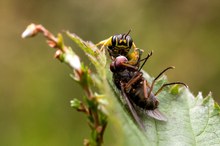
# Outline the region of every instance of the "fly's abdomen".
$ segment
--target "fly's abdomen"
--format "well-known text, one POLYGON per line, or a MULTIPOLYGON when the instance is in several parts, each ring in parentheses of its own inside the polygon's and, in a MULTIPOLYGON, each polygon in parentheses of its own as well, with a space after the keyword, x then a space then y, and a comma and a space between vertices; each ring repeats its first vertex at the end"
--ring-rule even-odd
POLYGON ((153 110, 157 108, 159 104, 159 103, 156 97, 152 92, 149 96, 148 98, 147 94, 148 96, 148 91, 146 96, 145 93, 142 91, 144 90, 138 89, 135 91, 130 93, 130 97, 132 101, 132 103, 133 101, 135 105, 145 110, 153 110))

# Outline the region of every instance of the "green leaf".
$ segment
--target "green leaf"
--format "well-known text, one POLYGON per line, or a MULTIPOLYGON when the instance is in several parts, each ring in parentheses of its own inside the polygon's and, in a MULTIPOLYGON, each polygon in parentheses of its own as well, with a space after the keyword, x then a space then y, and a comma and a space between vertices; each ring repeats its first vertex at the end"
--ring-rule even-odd
POLYGON ((71 105, 71 107, 76 108, 76 109, 80 108, 80 107, 82 103, 81 101, 75 98, 74 99, 70 101, 71 105))
MULTIPOLYGON (((220 110, 218 104, 214 102, 211 94, 204 98, 200 92, 197 97, 194 97, 188 89, 181 87, 178 94, 172 94, 171 88, 167 88, 158 95, 158 98, 160 102, 159 109, 161 112, 165 114, 168 119, 167 123, 155 120, 145 115, 141 115, 142 120, 143 120, 146 127, 146 132, 141 132, 137 127, 129 114, 122 115, 122 120, 125 137, 124 141, 124 145, 130 146, 134 145, 159 145, 163 146, 178 145, 196 145, 200 146, 215 145, 220 145, 220 110)), ((120 95, 120 93, 114 86, 111 82, 109 78, 112 88, 116 94, 116 98, 123 99, 120 95)), ((158 83, 154 88, 158 88, 162 85, 158 83)), ((124 108, 117 108, 123 113, 124 108)), ((146 72, 144 76, 148 76, 146 72)), ((166 81, 162 79, 160 80, 166 81)))
MULTIPOLYGON (((220 110, 219 105, 215 103, 211 94, 204 98, 200 92, 196 98, 191 92, 190 90, 183 87, 176 86, 164 89, 157 97, 160 102, 159 109, 167 118, 167 122, 161 122, 149 117, 143 113, 140 112, 140 116, 146 127, 146 131, 139 129, 124 104, 123 98, 118 90, 112 82, 112 74, 109 69, 109 63, 106 64, 100 61, 100 57, 90 50, 95 50, 89 46, 96 46, 90 42, 86 42, 75 35, 68 34, 71 38, 75 42, 86 52, 97 71, 96 75, 101 81, 99 86, 99 91, 103 93, 110 104, 108 109, 111 111, 109 117, 113 119, 111 123, 115 129, 115 133, 122 134, 117 136, 120 140, 113 145, 138 146, 148 145, 155 146, 173 146, 194 145, 201 146, 220 145, 220 110)), ((156 82, 154 91, 157 91, 163 83, 167 82, 166 76, 156 82)), ((153 80, 147 73, 143 72, 146 79, 150 82, 153 80)), ((107 59, 100 54, 105 61, 107 59)))
POLYGON ((100 52, 98 48, 97 49, 96 45, 91 42, 87 41, 85 41, 75 34, 74 33, 66 32, 67 36, 79 46, 84 52, 88 57, 92 63, 95 67, 97 72, 100 77, 104 77, 105 79, 105 73, 106 57, 104 52, 100 52))

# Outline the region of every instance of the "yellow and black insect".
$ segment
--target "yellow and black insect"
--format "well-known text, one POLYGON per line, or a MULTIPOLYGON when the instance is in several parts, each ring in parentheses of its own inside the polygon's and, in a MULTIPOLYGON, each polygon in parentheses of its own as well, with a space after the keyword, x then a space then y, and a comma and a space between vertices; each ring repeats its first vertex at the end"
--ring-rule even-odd
POLYGON ((133 40, 129 34, 131 30, 129 30, 127 34, 120 34, 114 35, 110 37, 109 38, 102 41, 95 45, 98 45, 96 46, 102 45, 100 50, 102 51, 104 48, 105 47, 106 47, 111 58, 113 60, 117 57, 121 55, 126 57, 127 59, 128 57, 128 63, 131 65, 136 65, 138 62, 143 51, 142 49, 137 48, 133 40), (133 49, 133 51, 129 51, 132 49, 133 49))

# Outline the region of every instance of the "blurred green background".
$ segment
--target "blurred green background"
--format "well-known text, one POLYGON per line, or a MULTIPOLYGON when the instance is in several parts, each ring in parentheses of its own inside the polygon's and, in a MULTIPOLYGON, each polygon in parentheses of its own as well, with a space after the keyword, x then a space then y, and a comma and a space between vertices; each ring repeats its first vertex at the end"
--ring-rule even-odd
MULTIPOLYGON (((138 47, 144 49, 146 53, 153 49, 154 53, 153 56, 144 68, 152 76, 156 76, 161 70, 170 65, 174 65, 176 69, 167 73, 170 81, 182 81, 189 85, 190 89, 195 96, 200 90, 206 96, 211 90, 216 100, 220 101, 219 79, 220 71, 220 1, 216 0, 184 0, 180 1, 174 0, 141 0, 137 1, 129 0, 113 0, 109 1, 105 0, 64 0, 50 1, 40 0, 36 1, 32 0, 4 0, 0 2, 0 27, 1 31, 0 36, 1 43, 0 54, 0 116, 0 145, 9 146, 39 146, 81 145, 84 138, 89 136, 90 131, 86 124, 85 116, 71 109, 69 101, 74 97, 82 98, 82 89, 75 82, 70 79, 69 75, 71 71, 68 67, 53 58, 54 50, 50 48, 46 45, 45 40, 42 36, 38 36, 33 39, 22 40, 20 36, 27 25, 33 22, 42 24, 55 34, 63 30, 69 30, 77 34, 85 40, 91 40, 95 43, 117 33, 124 33, 132 29, 131 35, 138 47)), ((109 127, 105 141, 105 145, 112 145, 112 136, 114 132, 109 127)), ((76 48, 74 50, 83 57, 83 52, 76 48)), ((65 41, 68 43, 74 47, 70 41, 65 41)), ((88 60, 82 60, 88 64, 88 60)))

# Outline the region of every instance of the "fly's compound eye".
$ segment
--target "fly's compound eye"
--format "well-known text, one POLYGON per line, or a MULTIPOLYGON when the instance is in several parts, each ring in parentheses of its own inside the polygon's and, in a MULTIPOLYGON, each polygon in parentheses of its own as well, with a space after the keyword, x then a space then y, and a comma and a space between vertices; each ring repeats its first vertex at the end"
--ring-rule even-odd
POLYGON ((127 45, 130 49, 132 47, 133 41, 131 37, 130 36, 126 36, 126 39, 127 45))
POLYGON ((110 64, 110 70, 113 72, 119 72, 124 70, 126 68, 124 67, 126 66, 122 65, 128 61, 126 57, 122 56, 117 56, 119 57, 116 57, 114 61, 110 64))

